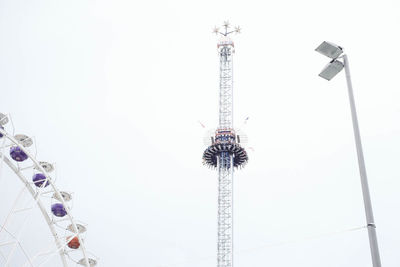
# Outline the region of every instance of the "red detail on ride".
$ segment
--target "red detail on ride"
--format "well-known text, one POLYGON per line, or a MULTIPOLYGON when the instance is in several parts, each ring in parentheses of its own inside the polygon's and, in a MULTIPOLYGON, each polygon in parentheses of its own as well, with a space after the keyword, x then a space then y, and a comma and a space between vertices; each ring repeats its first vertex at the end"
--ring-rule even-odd
MULTIPOLYGON (((68 243, 68 247, 72 249, 78 249, 80 247, 80 243, 78 237, 75 237, 71 239, 68 243)), ((67 240, 71 238, 69 237, 68 237, 67 240)))

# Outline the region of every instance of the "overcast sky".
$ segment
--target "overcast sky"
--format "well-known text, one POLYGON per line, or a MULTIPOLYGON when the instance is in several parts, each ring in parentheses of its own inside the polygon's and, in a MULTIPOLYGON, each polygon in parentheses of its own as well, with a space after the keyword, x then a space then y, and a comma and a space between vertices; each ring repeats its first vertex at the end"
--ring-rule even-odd
POLYGON ((396 267, 400 265, 400 220, 399 119, 400 113, 399 48, 400 4, 398 0, 362 1, 335 0, 235 1, 164 1, 160 0, 142 1, 100 0, 40 1, 0 0, 0 112, 11 114, 17 132, 36 137, 39 158, 57 163, 59 188, 75 192, 73 215, 89 224, 86 247, 100 257, 99 266, 167 267, 172 266, 208 267, 216 265, 217 193, 217 173, 204 167, 201 159, 204 148, 203 137, 206 130, 218 126, 218 57, 213 27, 227 20, 242 27, 242 34, 235 36, 234 123, 249 136, 249 163, 244 170, 235 172, 234 211, 235 267, 292 266, 317 267, 338 267, 371 266, 366 229, 330 235, 323 234, 365 226, 365 219, 344 72, 328 83, 317 75, 329 60, 313 50, 325 39, 343 46, 349 57, 383 266, 396 267))

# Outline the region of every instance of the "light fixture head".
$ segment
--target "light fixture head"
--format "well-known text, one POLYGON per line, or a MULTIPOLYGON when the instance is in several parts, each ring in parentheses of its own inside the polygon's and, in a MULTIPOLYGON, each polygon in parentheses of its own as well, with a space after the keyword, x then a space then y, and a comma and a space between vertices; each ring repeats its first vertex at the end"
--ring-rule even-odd
POLYGON ((316 51, 330 58, 335 59, 340 56, 343 52, 343 48, 335 44, 328 42, 325 41, 319 45, 315 50, 316 51))
POLYGON ((321 77, 329 81, 330 80, 334 77, 344 68, 344 64, 341 61, 334 59, 327 65, 325 67, 321 72, 319 75, 321 77))

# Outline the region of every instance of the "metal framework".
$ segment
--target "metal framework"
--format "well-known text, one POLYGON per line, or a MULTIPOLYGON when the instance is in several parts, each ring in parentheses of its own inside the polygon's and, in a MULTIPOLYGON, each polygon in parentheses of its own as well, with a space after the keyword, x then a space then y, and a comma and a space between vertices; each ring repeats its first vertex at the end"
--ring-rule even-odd
POLYGON ((233 43, 228 45, 229 42, 225 42, 228 44, 223 46, 223 44, 219 46, 220 62, 220 86, 219 119, 219 127, 222 128, 228 128, 228 129, 233 127, 233 51, 233 43))
MULTIPOLYGON (((66 267, 78 264, 89 267, 96 266, 97 260, 90 257, 84 245, 84 234, 86 227, 75 220, 71 213, 70 206, 67 202, 71 200, 71 194, 60 190, 56 187, 53 177, 49 174, 54 168, 52 164, 36 160, 36 153, 30 152, 28 148, 33 144, 32 138, 24 135, 14 135, 14 128, 11 134, 4 129, 4 125, 10 121, 9 116, 0 113, 0 178, 4 162, 10 169, 19 179, 23 185, 19 195, 15 199, 14 203, 18 203, 22 195, 26 192, 31 195, 32 199, 29 203, 25 203, 23 207, 17 208, 15 204, 8 213, 6 220, 0 227, 0 248, 8 246, 11 246, 10 252, 6 256, 2 254, 5 266, 10 266, 16 250, 21 249, 25 258, 23 266, 42 266, 47 263, 53 256, 58 254, 61 260, 61 266, 66 267), (55 249, 46 249, 37 253, 36 255, 29 255, 21 241, 23 228, 26 228, 31 215, 27 213, 36 207, 39 209, 49 228, 55 243, 55 249), (49 198, 52 203, 56 203, 62 207, 64 213, 62 217, 57 217, 53 211, 53 207, 48 207, 49 198), (20 160, 16 157, 6 155, 6 149, 15 150, 16 147, 25 160, 20 160), (12 219, 22 213, 26 213, 24 223, 12 222, 12 219), (32 173, 39 173, 44 180, 32 180, 28 175, 32 173), (17 233, 13 233, 7 228, 17 224, 20 225, 17 233), (7 233, 12 239, 4 238, 4 233, 7 233), (75 253, 80 252, 80 256, 75 253), (45 255, 46 259, 42 260, 45 255)), ((35 243, 40 245, 40 241, 35 243)))
POLYGON ((214 32, 223 36, 218 44, 218 49, 220 61, 219 109, 219 127, 216 131, 211 145, 203 152, 203 160, 204 164, 218 169, 218 210, 217 263, 218 267, 233 267, 233 179, 234 167, 242 167, 247 163, 248 157, 244 148, 239 145, 238 138, 233 128, 233 64, 234 44, 228 35, 234 32, 239 33, 241 28, 237 27, 230 32, 230 24, 226 21, 223 25, 224 29, 221 33, 217 27, 214 32))

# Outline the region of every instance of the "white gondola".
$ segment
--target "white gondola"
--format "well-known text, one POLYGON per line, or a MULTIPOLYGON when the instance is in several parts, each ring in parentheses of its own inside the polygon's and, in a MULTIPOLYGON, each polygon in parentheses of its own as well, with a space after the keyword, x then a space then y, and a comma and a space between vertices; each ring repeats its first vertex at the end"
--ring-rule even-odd
POLYGON ((22 134, 18 134, 14 136, 15 140, 17 140, 18 143, 25 147, 29 147, 33 145, 33 140, 31 138, 26 135, 22 134))
POLYGON ((58 194, 54 193, 53 196, 54 199, 61 201, 61 197, 64 201, 68 202, 72 200, 72 194, 69 193, 64 191, 60 191, 60 194, 58 194))
MULTIPOLYGON (((54 168, 53 164, 43 161, 39 161, 39 165, 44 169, 45 169, 47 173, 51 173, 54 169, 54 168)), ((40 168, 36 167, 33 169, 37 170, 40 168)))
POLYGON ((78 233, 77 232, 81 234, 86 232, 87 230, 86 226, 85 226, 81 224, 77 223, 76 225, 77 231, 74 230, 74 226, 72 224, 68 225, 66 229, 74 233, 78 233))
MULTIPOLYGON (((90 258, 89 257, 89 261, 90 267, 98 265, 97 264, 97 260, 90 258)), ((87 266, 86 262, 85 264, 85 259, 82 259, 78 262, 80 265, 87 266)))
POLYGON ((0 113, 0 125, 4 126, 5 125, 9 122, 9 120, 8 116, 7 116, 4 114, 0 113))

